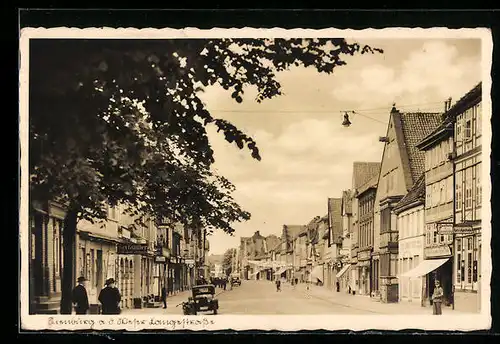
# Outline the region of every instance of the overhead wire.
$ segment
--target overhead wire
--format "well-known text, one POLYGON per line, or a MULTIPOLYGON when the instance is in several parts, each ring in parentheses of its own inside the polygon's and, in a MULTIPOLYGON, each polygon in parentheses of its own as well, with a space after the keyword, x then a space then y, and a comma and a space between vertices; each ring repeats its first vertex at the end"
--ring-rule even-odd
MULTIPOLYGON (((382 124, 386 125, 389 123, 366 114, 366 112, 370 112, 372 114, 384 114, 393 107, 392 105, 387 107, 369 108, 353 110, 330 109, 328 110, 261 110, 238 110, 216 109, 210 111, 221 113, 279 113, 283 114, 290 113, 294 113, 296 114, 301 113, 305 114, 326 113, 330 114, 335 112, 339 112, 344 113, 349 112, 353 114, 358 115, 382 124)), ((442 104, 442 102, 428 102, 426 103, 421 103, 397 105, 395 106, 399 109, 403 109, 419 107, 424 106, 430 106, 434 107, 438 104, 442 104)))

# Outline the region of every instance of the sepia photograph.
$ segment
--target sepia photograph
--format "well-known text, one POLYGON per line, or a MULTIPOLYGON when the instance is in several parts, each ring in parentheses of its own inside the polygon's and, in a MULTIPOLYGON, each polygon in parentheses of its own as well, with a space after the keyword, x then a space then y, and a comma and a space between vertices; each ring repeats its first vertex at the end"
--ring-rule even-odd
POLYGON ((20 37, 20 262, 21 328, 28 330, 266 330, 402 330, 406 329, 467 330, 487 329, 490 325, 491 229, 490 179, 491 105, 491 33, 486 29, 414 29, 396 28, 375 30, 235 29, 78 29, 62 28, 23 28, 20 37))

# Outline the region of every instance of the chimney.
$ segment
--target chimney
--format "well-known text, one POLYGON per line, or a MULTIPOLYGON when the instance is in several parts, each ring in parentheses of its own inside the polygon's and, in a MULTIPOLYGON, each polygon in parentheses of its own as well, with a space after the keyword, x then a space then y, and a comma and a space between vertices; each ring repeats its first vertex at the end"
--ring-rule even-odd
POLYGON ((451 105, 452 99, 451 97, 449 98, 448 99, 448 109, 447 110, 451 109, 451 105))
POLYGON ((392 113, 396 113, 400 112, 396 109, 396 105, 397 104, 393 103, 391 111, 391 115, 392 113))

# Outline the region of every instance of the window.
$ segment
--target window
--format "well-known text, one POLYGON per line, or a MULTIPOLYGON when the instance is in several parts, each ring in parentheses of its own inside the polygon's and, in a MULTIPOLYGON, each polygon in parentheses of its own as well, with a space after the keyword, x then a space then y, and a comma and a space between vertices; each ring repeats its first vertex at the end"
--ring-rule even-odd
POLYGON ((455 199, 455 209, 458 210, 462 210, 462 201, 463 203, 462 194, 463 173, 462 171, 458 171, 457 173, 456 171, 456 177, 455 194, 456 198, 455 199))
POLYGON ((447 183, 446 190, 446 203, 454 201, 453 200, 453 194, 454 190, 453 183, 453 177, 448 177, 446 180, 446 185, 447 183))
POLYGON ((439 203, 437 204, 444 204, 446 200, 446 180, 441 180, 439 183, 439 203))
POLYGON ((434 228, 432 232, 433 236, 433 243, 436 244, 438 239, 438 235, 436 230, 435 232, 434 228))
POLYGON ((482 132, 482 108, 481 103, 480 103, 476 105, 476 136, 481 136, 482 132))
POLYGON ((470 251, 467 256, 468 257, 467 260, 468 260, 467 265, 467 283, 471 283, 472 281, 472 263, 473 265, 472 258, 472 254, 470 251))
POLYGON ((467 168, 465 171, 465 208, 468 209, 472 208, 472 187, 473 183, 472 178, 472 168, 467 168))
POLYGON ((472 137, 472 124, 470 119, 469 119, 465 122, 464 133, 464 139, 466 140, 470 140, 472 137))
POLYGON ((482 202, 482 194, 481 175, 482 171, 481 170, 481 163, 480 163, 475 166, 475 173, 476 177, 475 186, 475 201, 477 206, 481 206, 482 202))
POLYGON ((439 203, 439 185, 438 183, 434 183, 432 186, 432 206, 434 207, 438 205, 439 203))
POLYGON ((426 186, 426 208, 430 208, 432 205, 432 196, 431 192, 432 190, 431 186, 426 186))

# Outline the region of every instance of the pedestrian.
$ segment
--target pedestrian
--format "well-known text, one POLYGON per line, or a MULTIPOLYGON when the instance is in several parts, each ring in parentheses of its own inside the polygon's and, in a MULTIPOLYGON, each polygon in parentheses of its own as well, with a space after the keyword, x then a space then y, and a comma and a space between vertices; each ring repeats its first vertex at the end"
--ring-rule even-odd
POLYGON ((295 278, 295 285, 299 284, 298 283, 298 278, 295 278))
POLYGON ((164 286, 163 285, 161 292, 161 296, 163 304, 163 309, 166 309, 167 307, 167 288, 164 286))
POLYGON ((340 290, 340 284, 338 280, 336 283, 336 291, 339 292, 340 290))
POLYGON ((77 315, 81 315, 86 314, 89 309, 88 295, 85 286, 85 282, 88 280, 82 276, 78 278, 77 283, 78 283, 74 288, 72 292, 72 301, 75 306, 75 311, 77 315))
POLYGON ((227 280, 227 278, 224 278, 222 282, 223 284, 223 289, 226 290, 227 280))
POLYGON ((442 304, 444 292, 439 280, 435 280, 435 287, 432 295, 433 307, 433 315, 441 315, 442 313, 442 304))
POLYGON ((279 292, 281 291, 281 282, 278 278, 276 281, 276 291, 279 292))
POLYGON ((119 304, 121 300, 121 296, 119 290, 115 286, 115 281, 112 277, 106 280, 105 287, 101 291, 99 295, 98 299, 101 303, 102 307, 102 314, 120 314, 121 312, 119 304))

